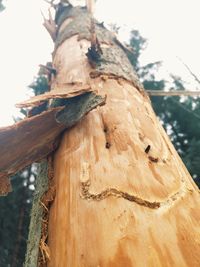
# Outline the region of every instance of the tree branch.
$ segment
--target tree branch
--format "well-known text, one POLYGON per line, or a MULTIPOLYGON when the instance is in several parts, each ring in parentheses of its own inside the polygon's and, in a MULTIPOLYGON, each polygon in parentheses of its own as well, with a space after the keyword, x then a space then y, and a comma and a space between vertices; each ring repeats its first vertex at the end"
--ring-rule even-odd
POLYGON ((200 96, 200 90, 192 91, 186 90, 188 91, 182 90, 174 90, 170 91, 158 90, 146 90, 147 93, 151 96, 190 96, 192 97, 196 96, 200 96))
POLYGON ((181 60, 181 62, 186 68, 196 81, 196 82, 200 84, 200 80, 199 79, 192 71, 187 64, 183 62, 180 58, 178 58, 180 62, 181 60))

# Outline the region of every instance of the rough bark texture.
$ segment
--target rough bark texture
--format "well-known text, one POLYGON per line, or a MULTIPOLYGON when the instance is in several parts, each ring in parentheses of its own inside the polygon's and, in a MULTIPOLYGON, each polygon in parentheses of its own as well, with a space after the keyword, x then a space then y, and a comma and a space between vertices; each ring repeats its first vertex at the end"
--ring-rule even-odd
POLYGON ((48 189, 49 185, 48 176, 48 166, 47 161, 44 161, 44 162, 40 164, 40 167, 38 171, 38 175, 39 179, 37 179, 36 183, 32 209, 31 214, 31 220, 29 228, 29 232, 26 257, 24 267, 37 267, 38 265, 39 246, 41 238, 42 230, 42 224, 43 210, 44 208, 41 203, 41 199, 44 194, 48 189))
MULTIPOLYGON (((91 67, 86 56, 90 47, 87 15, 83 13, 84 9, 74 9, 63 14, 58 23, 59 27, 53 63, 54 67, 57 71, 57 75, 52 87, 58 89, 67 84, 71 83, 88 84, 98 92, 107 95, 106 105, 90 112, 84 119, 64 134, 59 148, 54 156, 54 180, 56 187, 56 196, 50 212, 48 245, 50 249, 50 256, 49 267, 67 266, 80 267, 108 266, 123 267, 152 267, 157 266, 200 267, 200 196, 197 188, 159 122, 152 109, 149 99, 138 84, 137 80, 133 81, 134 71, 128 78, 120 69, 120 74, 116 71, 117 67, 121 69, 130 67, 122 48, 113 46, 112 37, 108 32, 105 33, 108 56, 105 58, 110 58, 110 50, 112 57, 111 68, 109 67, 110 59, 106 62, 103 56, 107 55, 104 50, 95 70, 91 67)), ((105 46, 105 41, 97 34, 101 46, 105 46)))

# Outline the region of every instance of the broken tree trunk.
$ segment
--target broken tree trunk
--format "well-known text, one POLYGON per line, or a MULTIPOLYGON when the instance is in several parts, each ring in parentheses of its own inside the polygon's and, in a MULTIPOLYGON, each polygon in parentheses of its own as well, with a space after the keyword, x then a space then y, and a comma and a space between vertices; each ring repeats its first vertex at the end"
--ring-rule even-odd
POLYGON ((152 109, 150 101, 140 84, 127 58, 123 48, 113 35, 104 28, 102 24, 95 23, 96 44, 91 44, 91 22, 91 18, 84 8, 73 8, 69 6, 55 19, 58 26, 53 59, 53 66, 56 70, 56 76, 52 83, 52 90, 63 90, 65 86, 71 84, 88 85, 100 94, 107 95, 106 104, 92 111, 75 126, 65 132, 58 150, 54 153, 53 168, 53 182, 56 193, 54 201, 49 208, 48 249, 45 243, 38 265, 46 264, 41 260, 46 258, 48 267, 56 267, 60 266, 77 267, 102 266, 150 267, 157 266, 196 267, 200 266, 200 195, 197 188, 166 134, 152 109))

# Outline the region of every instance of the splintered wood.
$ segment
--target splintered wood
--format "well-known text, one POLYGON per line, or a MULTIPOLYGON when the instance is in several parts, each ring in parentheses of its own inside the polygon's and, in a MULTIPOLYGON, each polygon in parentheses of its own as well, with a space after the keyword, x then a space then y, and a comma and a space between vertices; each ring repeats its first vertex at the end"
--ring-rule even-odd
MULTIPOLYGON (((36 194, 36 204, 40 203, 46 212, 40 241, 41 263, 50 267, 113 267, 200 267, 200 196, 199 191, 174 148, 153 111, 148 97, 145 93, 124 52, 123 46, 101 25, 94 20, 98 43, 102 53, 92 49, 91 15, 84 8, 68 6, 63 6, 63 12, 56 16, 57 30, 55 38, 55 50, 53 54, 53 67, 57 72, 51 83, 51 92, 33 98, 18 105, 20 107, 36 107, 45 101, 52 99, 48 104, 48 110, 18 123, 13 126, 0 129, 0 193, 5 194, 11 189, 7 177, 36 160, 46 157, 54 150, 54 159, 51 165, 53 171, 49 177, 52 182, 43 197, 36 194), (59 106, 53 108, 51 104, 56 101, 59 106), (59 98, 64 99, 64 104, 58 104, 59 98), (55 151, 58 146, 57 140, 61 140, 59 148, 55 151)), ((32 247, 29 245, 30 258, 37 262, 37 254, 32 253, 32 247)), ((36 212, 32 217, 32 229, 36 230, 34 220, 36 212)), ((36 224, 41 225, 40 216, 36 224)), ((34 231, 31 238, 34 244, 34 231)), ((40 178, 44 176, 43 171, 40 178)))
POLYGON ((80 38, 79 29, 81 22, 74 25, 75 11, 73 16, 63 18, 66 27, 60 22, 61 32, 70 25, 72 31, 69 37, 70 28, 66 30, 66 37, 55 50, 53 64, 58 71, 57 76, 53 84, 53 88, 69 82, 89 84, 99 93, 107 95, 106 104, 92 111, 74 127, 65 132, 60 145, 54 156, 54 178, 56 190, 56 197, 50 209, 48 243, 51 257, 48 263, 48 267, 68 266, 81 267, 98 266, 133 267, 168 267, 200 267, 200 261, 200 196, 197 188, 153 111, 149 99, 140 87, 134 86, 135 83, 124 74, 129 67, 127 62, 120 64, 124 68, 123 72, 118 71, 116 61, 99 63, 98 69, 93 69, 86 56, 91 44, 86 38, 80 38), (109 73, 109 64, 113 64, 115 69, 109 73), (95 71, 98 75, 92 76, 95 71), (116 73, 122 73, 117 77, 116 73), (69 23, 65 22, 70 19, 69 23))
POLYGON ((91 87, 88 85, 83 85, 65 84, 61 90, 53 90, 40 95, 35 96, 31 98, 30 99, 17 104, 16 103, 16 107, 20 108, 24 108, 37 106, 41 104, 43 102, 47 100, 54 99, 58 99, 63 98, 61 99, 66 99, 81 95, 92 91, 91 87))
POLYGON ((69 85, 59 92, 55 90, 45 94, 37 96, 18 105, 21 107, 36 107, 44 101, 51 99, 54 101, 57 99, 65 100, 64 104, 58 102, 55 108, 51 107, 42 113, 29 118, 27 118, 11 126, 0 128, 0 149, 1 153, 0 158, 0 195, 5 195, 11 191, 11 186, 8 177, 23 169, 34 162, 37 162, 46 157, 58 147, 60 135, 64 130, 74 125, 86 115, 90 111, 100 105, 105 104, 105 96, 99 96, 95 94, 91 87, 85 86, 76 86, 72 85, 70 89, 69 85))
POLYGON ((64 126, 55 121, 55 117, 56 113, 62 109, 62 106, 43 113, 39 115, 21 121, 11 126, 0 128, 0 149, 1 153, 0 158, 0 194, 5 195, 11 191, 11 187, 7 189, 2 183, 2 179, 6 180, 10 176, 34 162, 40 160, 48 155, 50 151, 54 150, 57 146, 55 139, 64 128, 64 126))

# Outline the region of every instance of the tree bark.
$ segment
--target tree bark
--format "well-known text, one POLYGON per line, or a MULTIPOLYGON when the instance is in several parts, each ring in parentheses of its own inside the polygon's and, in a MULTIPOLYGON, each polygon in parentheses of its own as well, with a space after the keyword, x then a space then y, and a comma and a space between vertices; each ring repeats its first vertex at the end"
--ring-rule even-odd
POLYGON ((152 109, 150 101, 140 84, 126 57, 123 48, 113 35, 106 30, 103 26, 95 22, 96 32, 101 51, 96 48, 94 55, 90 41, 90 17, 85 9, 69 7, 57 19, 58 29, 53 60, 53 66, 57 72, 56 78, 52 82, 52 90, 59 90, 70 84, 90 85, 93 90, 103 95, 107 95, 106 104, 92 111, 75 126, 65 132, 58 150, 54 153, 54 180, 56 191, 56 196, 50 210, 49 219, 48 242, 50 253, 49 267, 74 267, 119 266, 150 267, 157 266, 195 267, 200 266, 200 196, 197 188, 166 134, 152 109))
POLYGON ((27 245, 27 249, 24 267, 37 267, 38 265, 38 261, 40 249, 40 245, 42 229, 43 214, 44 212, 42 204, 41 204, 43 196, 48 189, 49 182, 48 179, 48 165, 47 161, 43 161, 40 165, 38 171, 38 177, 36 181, 35 189, 32 207, 31 214, 31 219, 29 227, 29 233, 27 245))

